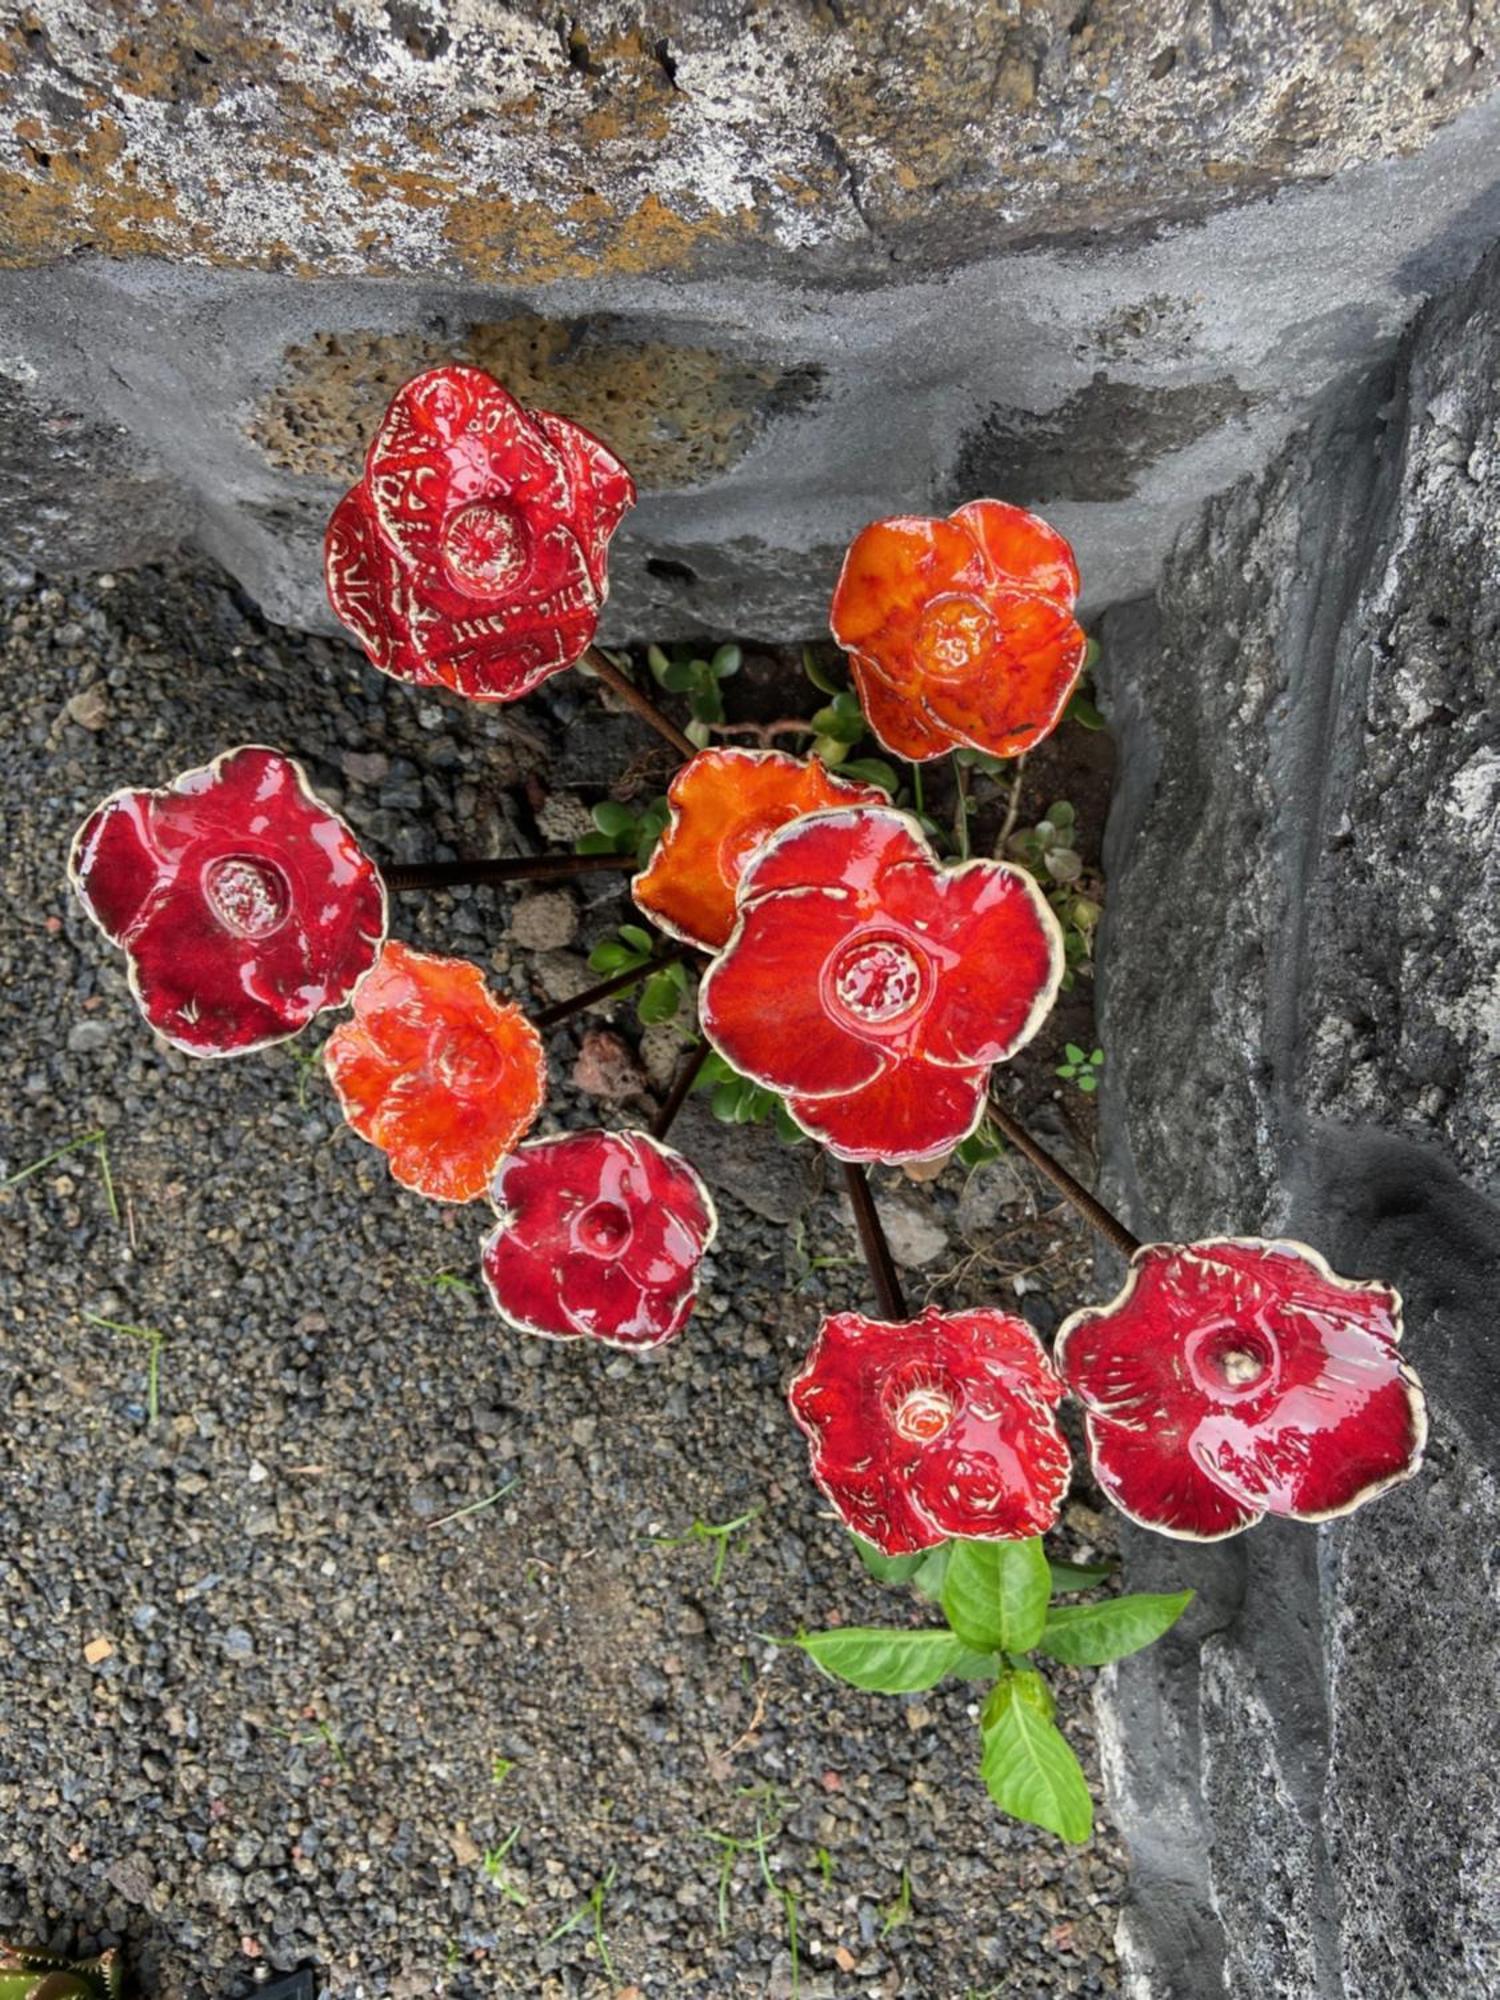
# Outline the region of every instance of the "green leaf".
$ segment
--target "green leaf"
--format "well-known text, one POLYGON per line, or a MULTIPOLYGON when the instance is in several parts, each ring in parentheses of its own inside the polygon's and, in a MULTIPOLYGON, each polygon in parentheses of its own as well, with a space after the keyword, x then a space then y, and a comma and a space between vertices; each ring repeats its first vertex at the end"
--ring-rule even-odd
POLYGON ((827 766, 834 767, 840 765, 847 756, 849 745, 830 735, 819 735, 814 740, 811 747, 811 754, 817 757, 827 766))
POLYGON ((711 725, 699 718, 695 717, 687 723, 684 733, 698 749, 706 749, 711 741, 712 733, 711 725))
POLYGON ((628 833, 633 834, 635 827, 635 815, 627 806, 615 801, 607 800, 594 805, 591 815, 598 830, 612 838, 628 833))
POLYGON ((650 933, 640 926, 630 923, 619 925, 619 936, 632 951, 649 955, 654 951, 654 942, 650 933))
POLYGON ((1077 1080, 1079 1089, 1086 1094, 1094 1092, 1098 1086, 1098 1078, 1090 1072, 1080 1075, 1077 1080))
POLYGON ((1087 1059, 1086 1053, 1081 1046, 1070 1042, 1065 1045, 1065 1054, 1068 1061, 1076 1065, 1085 1063, 1087 1059))
POLYGON ((796 1122, 784 1101, 778 1096, 774 1104, 772 1116, 777 1136, 784 1144, 791 1145, 808 1143, 808 1136, 796 1122))
POLYGON ((645 1026, 661 1025, 673 1019, 679 1011, 682 997, 677 985, 666 972, 655 972, 645 983, 637 1005, 638 1017, 645 1026))
POLYGON ((1180 1617, 1195 1593, 1191 1590, 1168 1594, 1128 1594, 1085 1605, 1053 1607, 1037 1642, 1038 1648, 1069 1665, 1100 1666, 1142 1650, 1164 1634, 1180 1617))
POLYGON ((1040 1536, 1025 1540, 988 1542, 963 1540, 954 1543, 943 1583, 940 1602, 950 1625, 967 1646, 979 1651, 1027 1652, 1036 1643, 1045 1622, 1051 1582, 1040 1536))
POLYGON ((729 1124, 739 1122, 739 1109, 744 1085, 740 1078, 719 1083, 714 1090, 711 1102, 711 1109, 716 1119, 729 1124))
POLYGON ((603 833, 595 831, 581 836, 575 841, 574 850, 579 855, 612 853, 616 851, 616 844, 613 838, 603 833))
POLYGON ((659 684, 666 685, 666 677, 671 668, 671 660, 659 646, 654 644, 648 647, 647 662, 651 672, 659 684))
POLYGON ((1081 694, 1074 694, 1064 712, 1065 719, 1074 721, 1084 728, 1093 731, 1103 730, 1106 726, 1105 717, 1093 702, 1081 694))
POLYGON ((875 1692, 910 1693, 925 1691, 949 1675, 975 1679, 993 1671, 994 1661, 967 1650, 953 1632, 940 1629, 894 1630, 875 1628, 845 1628, 831 1631, 800 1634, 795 1642, 827 1673, 856 1687, 875 1692))
POLYGON ((1052 1595, 1089 1589, 1105 1581, 1116 1572, 1118 1564, 1079 1565, 1063 1562, 1050 1562, 1052 1595))
POLYGON ((873 1544, 851 1530, 850 1538, 866 1569, 880 1583, 891 1586, 909 1583, 932 1551, 924 1550, 894 1556, 886 1555, 873 1544))
POLYGON ((1100 1048, 1096 1048, 1090 1053, 1089 1060, 1095 1067, 1102 1066, 1105 1060, 1104 1051, 1100 1048))
POLYGON ((688 692, 697 686, 699 677, 694 663, 679 661, 670 663, 661 677, 662 686, 670 692, 679 693, 688 692))
POLYGON ((1075 809, 1071 803, 1065 800, 1055 802, 1048 807, 1045 817, 1057 828, 1063 830, 1069 829, 1075 824, 1076 816, 1075 809))
POLYGON ((589 954, 588 962, 590 969, 604 973, 624 970, 638 962, 638 955, 613 938, 600 941, 589 954))
POLYGON ((709 663, 711 671, 716 678, 721 680, 732 677, 740 671, 743 659, 741 648, 734 644, 727 644, 718 648, 709 663))
POLYGON ((835 702, 817 711, 811 719, 812 725, 823 737, 848 746, 856 742, 865 734, 865 720, 856 702, 852 707, 846 705, 846 697, 840 695, 835 702))
POLYGON ((891 796, 895 795, 900 782, 896 770, 885 760, 876 757, 845 761, 841 767, 841 774, 880 786, 891 796))
POLYGON ((917 1595, 932 1603, 939 1603, 954 1544, 951 1540, 926 1553, 920 1566, 912 1578, 912 1587, 917 1595))
POLYGON ((822 693, 834 696, 843 691, 842 683, 830 674, 816 659, 810 647, 803 647, 802 662, 804 674, 811 684, 822 693))
POLYGON ((1029 1670, 1009 1671, 996 1684, 983 1713, 981 1774, 992 1799, 1004 1812, 1057 1834, 1072 1843, 1087 1840, 1093 1828, 1092 1799, 1076 1755, 1050 1719, 1049 1698, 1041 1676, 1029 1670))
POLYGON ((725 712, 721 694, 717 683, 710 680, 695 687, 690 700, 690 710, 695 719, 704 723, 717 723, 723 721, 725 712))
POLYGON ((705 1062, 694 1084, 694 1090, 707 1090, 725 1082, 738 1080, 738 1073, 717 1050, 712 1050, 705 1062))

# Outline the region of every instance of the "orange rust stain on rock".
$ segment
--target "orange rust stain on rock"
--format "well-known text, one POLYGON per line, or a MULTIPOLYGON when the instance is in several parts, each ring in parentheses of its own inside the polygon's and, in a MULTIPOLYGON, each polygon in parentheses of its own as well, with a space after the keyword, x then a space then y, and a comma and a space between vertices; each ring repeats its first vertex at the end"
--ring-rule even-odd
POLYGON ((634 210, 621 215, 611 200, 598 194, 579 196, 561 211, 537 202, 517 202, 507 195, 476 196, 452 209, 445 220, 445 233, 469 276, 544 281, 609 274, 638 275, 687 266, 697 251, 710 244, 747 238, 756 234, 756 213, 749 205, 727 215, 711 212, 695 218, 683 217, 653 193, 646 195, 634 210))

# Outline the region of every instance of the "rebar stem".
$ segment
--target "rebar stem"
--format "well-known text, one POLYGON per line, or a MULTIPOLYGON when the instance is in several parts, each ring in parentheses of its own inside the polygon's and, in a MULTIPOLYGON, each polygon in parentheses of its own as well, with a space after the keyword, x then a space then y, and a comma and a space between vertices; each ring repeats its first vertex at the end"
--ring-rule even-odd
POLYGON ((862 1248, 870 1273, 882 1317, 889 1322, 901 1322, 907 1318, 907 1309, 894 1262, 874 1201, 865 1171, 860 1165, 845 1161, 843 1173, 862 1248))
POLYGON ((698 747, 626 676, 595 647, 590 647, 584 655, 581 663, 606 685, 635 713, 674 747, 686 760, 698 755, 698 747))
POLYGON ((1010 1144, 1036 1167, 1088 1221, 1092 1227, 1129 1259, 1141 1246, 1140 1240, 1086 1189, 1012 1117, 991 1098, 988 1116, 1010 1144))

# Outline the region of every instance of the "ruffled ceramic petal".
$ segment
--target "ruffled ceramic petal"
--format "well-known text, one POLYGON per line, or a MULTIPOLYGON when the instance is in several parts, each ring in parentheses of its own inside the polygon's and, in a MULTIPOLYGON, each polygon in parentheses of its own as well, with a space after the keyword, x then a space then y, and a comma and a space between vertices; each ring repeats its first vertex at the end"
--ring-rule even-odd
POLYGON ((534 421, 568 467, 578 518, 578 539, 600 603, 607 591, 607 544, 636 498, 635 484, 627 468, 602 440, 580 425, 547 411, 534 412, 534 421))
POLYGON ((841 1159, 858 1163, 914 1163, 944 1156, 976 1130, 987 1098, 988 1070, 930 1066, 919 1061, 903 1063, 861 1089, 834 1096, 787 1095, 787 1106, 797 1125, 841 1159))
POLYGON ((76 835, 70 858, 69 879, 93 922, 126 953, 131 990, 148 1021, 176 1046, 198 1055, 244 1054, 296 1034, 326 1007, 341 1005, 373 962, 385 933, 386 901, 382 880, 346 825, 314 796, 300 767, 274 750, 255 745, 237 747, 161 789, 119 792, 102 803, 76 835))
POLYGON ((854 685, 869 727, 886 750, 911 762, 932 761, 963 745, 961 739, 935 722, 920 700, 894 692, 859 655, 849 655, 854 685))
POLYGON ((326 590, 335 615, 356 637, 374 666, 386 675, 418 685, 435 685, 441 681, 430 657, 442 640, 438 615, 409 592, 405 570, 382 542, 357 487, 345 496, 336 509, 325 537, 324 568, 326 590))
POLYGON ((670 1286, 644 1288, 621 1264, 574 1258, 560 1272, 559 1295, 564 1314, 579 1331, 605 1345, 644 1351, 661 1345, 679 1335, 690 1316, 696 1291, 690 1276, 670 1286))
POLYGON ((789 1393, 793 1414, 811 1445, 813 1477, 847 1524, 888 1554, 910 1553, 957 1534, 982 1539, 1024 1538, 1053 1526, 1068 1484, 1069 1455, 1050 1408, 1061 1390, 1034 1334, 1021 1322, 987 1309, 949 1317, 930 1307, 918 1320, 894 1324, 845 1313, 826 1319, 789 1393))
POLYGON ((1229 1492, 1198 1465, 1178 1433, 1155 1434, 1088 1416, 1086 1423, 1089 1456, 1096 1481, 1113 1504, 1137 1525, 1183 1540, 1217 1540, 1236 1534, 1260 1521, 1263 1513, 1229 1492))
POLYGON ((561 1302, 559 1273, 553 1252, 524 1242, 514 1228, 501 1221, 492 1231, 481 1247, 481 1272, 492 1306, 516 1330, 549 1339, 568 1340, 584 1338, 583 1329, 564 1312, 561 1302))
POLYGON ((1058 1335, 1058 1365, 1088 1410, 1121 1507, 1154 1526, 1162 1515, 1177 1534, 1233 1532, 1190 1514, 1205 1480, 1230 1503, 1230 1514, 1256 1518, 1264 1511, 1315 1521, 1348 1510, 1417 1470, 1425 1435, 1425 1414, 1417 1378, 1400 1362, 1400 1299, 1388 1286, 1340 1279, 1307 1245, 1257 1239, 1212 1239, 1192 1245, 1148 1245, 1136 1254, 1127 1286, 1111 1305, 1074 1314, 1058 1335))
POLYGON ((976 545, 970 532, 945 520, 925 517, 892 517, 866 525, 850 544, 835 588, 830 613, 830 627, 835 640, 844 650, 882 660, 886 649, 874 643, 887 638, 898 640, 915 626, 929 597, 954 588, 974 563, 976 545))
POLYGON ((759 845, 781 827, 808 814, 852 804, 883 804, 886 796, 878 787, 834 777, 816 757, 805 762, 782 752, 715 748, 704 750, 679 769, 667 791, 671 817, 646 869, 632 879, 632 894, 638 906, 662 929, 678 940, 717 951, 727 942, 735 922, 737 883, 759 845))
POLYGON ((873 1041, 856 1037, 831 1017, 824 996, 822 969, 861 918, 858 906, 837 889, 802 889, 767 897, 744 909, 731 946, 712 965, 699 986, 699 1017, 708 1040, 738 1070, 776 1091, 799 1090, 822 1097, 854 1090, 875 1080, 887 1066, 887 1057, 873 1041))
POLYGON ((984 497, 961 506, 949 517, 952 523, 966 528, 983 554, 997 583, 1021 585, 1070 609, 1076 601, 1081 583, 1073 550, 1065 538, 1041 518, 1019 507, 984 497))
POLYGON ((518 1007, 492 996, 479 969, 468 962, 422 954, 392 941, 355 995, 353 1018, 337 1027, 325 1047, 325 1063, 344 1115, 355 1131, 387 1153, 394 1179, 431 1199, 464 1202, 485 1194, 498 1164, 533 1124, 545 1095, 546 1069, 540 1037, 518 1007))
POLYGON ((985 602, 994 623, 993 640, 962 673, 944 679, 928 672, 921 681, 920 698, 926 720, 992 756, 1014 757, 1032 748, 1054 730, 1077 683, 1087 651, 1087 638, 1068 610, 1042 598, 1012 591, 995 591, 985 602))
POLYGON ((881 882, 887 870, 903 863, 924 861, 932 866, 933 856, 916 819, 884 804, 879 807, 843 807, 814 815, 783 828, 758 848, 742 874, 738 898, 742 908, 788 890, 837 891, 862 918, 876 914, 881 906, 881 882))
POLYGON ((1009 1059, 1038 1031, 1055 1003, 1066 963, 1060 924, 1028 872, 1001 862, 979 860, 939 871, 926 862, 891 867, 882 879, 882 909, 895 924, 919 934, 938 964, 931 1007, 920 1029, 920 1051, 931 1061, 965 1068, 1009 1059))

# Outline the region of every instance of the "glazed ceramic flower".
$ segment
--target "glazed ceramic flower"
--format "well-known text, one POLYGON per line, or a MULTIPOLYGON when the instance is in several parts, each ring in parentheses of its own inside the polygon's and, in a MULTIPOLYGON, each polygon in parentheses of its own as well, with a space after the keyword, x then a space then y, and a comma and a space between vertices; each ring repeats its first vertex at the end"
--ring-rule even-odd
POLYGON ((826 1318, 789 1395, 793 1416, 810 1441, 813 1477, 848 1527, 890 1556, 915 1552, 950 1538, 1023 1540, 1052 1528, 1069 1485, 1070 1457, 1053 1412, 1064 1391, 1035 1335, 1024 1321, 990 1309, 945 1314, 931 1306, 916 1320, 892 1325, 851 1312, 826 1318))
POLYGON ((700 987, 700 1014, 708 1039, 735 1068, 785 1097, 796 1123, 844 1160, 893 1163, 935 1158, 964 1140, 982 1116, 990 1066, 1014 1054, 1037 1030, 1055 999, 1065 959, 1058 923, 1029 875, 1009 864, 980 860, 947 869, 938 863, 914 819, 890 808, 855 807, 794 821, 759 847, 741 876, 736 930, 700 987))
POLYGON ((657 1347, 683 1330, 695 1301, 701 1261, 718 1228, 714 1205, 700 1177, 680 1155, 643 1133, 590 1130, 526 1144, 501 1163, 490 1191, 501 1221, 483 1246, 482 1263, 487 1290, 501 1316, 522 1331, 560 1339, 588 1336, 608 1345, 634 1349, 657 1347))
POLYGON ((857 688, 871 729, 889 750, 909 759, 926 761, 963 745, 1000 757, 1016 756, 1034 746, 1056 726, 1081 670, 1088 642, 1072 614, 1080 579, 1069 543, 1038 517, 1005 503, 981 498, 943 519, 894 516, 863 528, 847 554, 833 597, 829 623, 836 642, 849 654, 857 688))
POLYGON ((638 906, 663 930, 680 941, 716 951, 727 942, 736 920, 735 890, 743 870, 758 846, 781 826, 814 812, 854 803, 885 804, 887 795, 877 786, 832 776, 817 757, 804 761, 781 752, 715 748, 702 751, 679 769, 667 792, 672 816, 644 871, 633 878, 632 893, 638 906))
POLYGON ((598 439, 563 417, 524 410, 498 382, 479 369, 450 365, 419 374, 399 391, 368 451, 364 475, 335 509, 326 537, 325 570, 331 606, 381 672, 420 684, 440 683, 477 700, 511 701, 580 658, 592 641, 607 591, 607 544, 636 495, 629 471, 598 439))
POLYGON ((269 748, 242 745, 160 788, 116 792, 97 808, 73 840, 68 878, 92 920, 127 956, 130 988, 148 1022, 176 1047, 194 1055, 223 1056, 256 1050, 300 1032, 321 1010, 342 1005, 374 962, 386 930, 386 897, 381 877, 343 821, 315 798, 299 765, 269 748))
POLYGON ((541 1037, 518 1007, 495 998, 477 967, 465 961, 423 954, 392 940, 356 993, 352 1018, 336 1027, 325 1048, 326 1067, 346 1119, 357 1133, 386 1152, 396 1181, 432 1199, 465 1202, 484 1194, 498 1165, 534 1122, 545 1096, 546 1072, 541 1037))
POLYGON ((1419 1382, 1400 1358, 1401 1301, 1391 1287, 1337 1277, 1318 1253, 1297 1242, 1211 1238, 1190 1245, 1150 1244, 1136 1252, 1125 1288, 1108 1306, 1081 1310, 1064 1323, 1055 1346, 1058 1371, 1085 1406, 1091 1459, 1100 1485, 1122 1511, 1148 1528, 1183 1538, 1214 1539, 1237 1533, 1268 1513, 1311 1522, 1346 1513, 1417 1470, 1425 1438, 1425 1408, 1419 1382))

